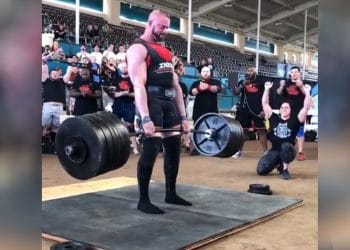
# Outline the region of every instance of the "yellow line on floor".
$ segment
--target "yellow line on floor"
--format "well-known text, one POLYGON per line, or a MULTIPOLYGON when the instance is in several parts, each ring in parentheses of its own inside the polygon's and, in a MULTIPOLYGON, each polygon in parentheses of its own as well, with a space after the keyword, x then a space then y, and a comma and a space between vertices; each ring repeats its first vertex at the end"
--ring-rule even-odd
POLYGON ((137 179, 129 177, 117 177, 113 178, 98 180, 86 182, 77 183, 66 185, 42 188, 42 201, 50 200, 60 198, 88 193, 109 190, 126 186, 137 185, 137 179))

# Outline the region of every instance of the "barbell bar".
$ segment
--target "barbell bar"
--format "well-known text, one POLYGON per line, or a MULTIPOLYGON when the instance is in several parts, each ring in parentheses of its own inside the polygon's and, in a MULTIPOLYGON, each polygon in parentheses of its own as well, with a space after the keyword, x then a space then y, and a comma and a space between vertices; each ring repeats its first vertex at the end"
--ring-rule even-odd
MULTIPOLYGON (((142 135, 142 132, 130 133, 125 125, 112 113, 104 111, 75 117, 64 120, 58 129, 56 137, 56 150, 59 161, 68 174, 77 179, 85 180, 122 167, 128 160, 130 152, 130 136, 142 135)), ((192 135, 192 141, 194 146, 199 153, 207 156, 226 157, 230 157, 240 149, 244 142, 244 131, 240 124, 236 120, 214 113, 209 113, 200 117, 193 126, 192 135)), ((156 132, 185 132, 180 128, 174 129, 157 129, 156 132)))

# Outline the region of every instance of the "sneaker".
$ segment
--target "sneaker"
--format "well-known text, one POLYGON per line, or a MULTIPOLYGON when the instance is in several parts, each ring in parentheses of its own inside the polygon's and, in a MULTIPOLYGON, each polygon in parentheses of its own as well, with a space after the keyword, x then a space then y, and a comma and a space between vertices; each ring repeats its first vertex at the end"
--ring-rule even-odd
POLYGON ((304 154, 301 152, 299 152, 297 156, 297 160, 300 161, 304 161, 306 159, 304 154))
POLYGON ((133 149, 133 154, 135 155, 139 155, 140 154, 138 150, 137 149, 133 149))
POLYGON ((287 168, 286 170, 282 170, 280 175, 282 179, 288 180, 290 178, 290 174, 287 168))
POLYGON ((263 152, 263 155, 267 155, 269 151, 270 150, 267 150, 263 152))
POLYGON ((190 153, 191 152, 190 147, 186 147, 185 149, 185 153, 190 153))
POLYGON ((231 156, 234 158, 240 158, 242 155, 242 151, 238 151, 233 155, 231 156))

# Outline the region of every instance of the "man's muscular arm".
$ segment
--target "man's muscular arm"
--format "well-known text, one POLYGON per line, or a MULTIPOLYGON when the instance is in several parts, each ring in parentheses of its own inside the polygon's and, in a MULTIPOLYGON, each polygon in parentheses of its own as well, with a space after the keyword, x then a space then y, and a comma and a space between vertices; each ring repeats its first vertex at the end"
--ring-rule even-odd
POLYGON ((142 117, 149 116, 149 112, 147 104, 147 93, 145 87, 147 75, 147 66, 145 61, 147 53, 146 49, 140 44, 134 44, 127 50, 127 58, 128 70, 131 81, 134 87, 135 96, 135 100, 136 106, 141 116, 142 117))
POLYGON ((134 88, 135 98, 135 102, 137 109, 141 116, 142 120, 144 122, 143 127, 145 134, 149 136, 153 134, 155 130, 153 122, 149 118, 148 100, 145 86, 147 78, 147 65, 145 60, 147 55, 146 49, 143 45, 139 44, 134 44, 127 50, 127 58, 128 70, 130 78, 134 88))

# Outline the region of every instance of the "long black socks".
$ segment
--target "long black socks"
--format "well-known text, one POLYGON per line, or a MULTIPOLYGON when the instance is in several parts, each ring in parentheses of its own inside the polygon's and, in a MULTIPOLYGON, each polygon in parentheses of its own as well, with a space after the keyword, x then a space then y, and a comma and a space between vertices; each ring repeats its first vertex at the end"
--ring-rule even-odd
POLYGON ((159 208, 151 203, 149 197, 149 184, 153 169, 154 164, 161 144, 161 138, 157 137, 152 137, 144 139, 146 140, 143 143, 143 149, 142 154, 138 162, 137 175, 139 190, 139 195, 140 195, 138 204, 137 209, 143 212, 153 214, 162 214, 165 212, 159 208))
POLYGON ((166 179, 166 191, 165 202, 178 205, 191 206, 191 203, 183 199, 176 194, 176 181, 178 173, 181 145, 181 138, 180 134, 175 136, 167 137, 163 139, 163 143, 165 152, 164 157, 164 171, 166 179))

